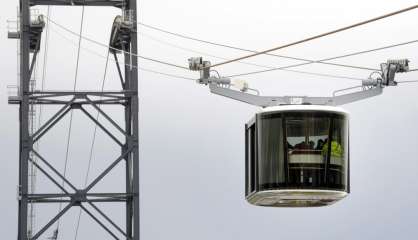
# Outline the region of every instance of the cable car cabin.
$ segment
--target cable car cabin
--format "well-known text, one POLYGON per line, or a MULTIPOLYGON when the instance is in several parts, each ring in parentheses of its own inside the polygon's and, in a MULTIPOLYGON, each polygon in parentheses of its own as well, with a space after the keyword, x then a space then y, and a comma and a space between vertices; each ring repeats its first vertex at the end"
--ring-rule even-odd
POLYGON ((246 126, 246 198, 249 203, 261 206, 286 207, 309 207, 330 205, 343 198, 349 193, 349 158, 348 113, 337 107, 310 105, 286 105, 265 108, 254 117, 246 126))

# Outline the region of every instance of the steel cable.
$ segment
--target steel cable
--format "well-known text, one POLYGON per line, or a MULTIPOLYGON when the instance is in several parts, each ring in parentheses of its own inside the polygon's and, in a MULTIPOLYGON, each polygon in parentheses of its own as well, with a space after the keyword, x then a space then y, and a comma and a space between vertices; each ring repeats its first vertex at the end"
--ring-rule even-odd
POLYGON ((112 47, 103 43, 97 41, 87 37, 79 34, 56 22, 51 19, 49 19, 53 24, 72 34, 85 40, 110 49, 127 54, 131 56, 137 57, 146 60, 162 64, 169 66, 187 70, 189 70, 189 68, 175 64, 156 59, 151 58, 140 55, 134 53, 128 52, 118 49, 112 47))
MULTIPOLYGON (((418 40, 411 40, 413 41, 409 41, 401 43, 389 45, 377 48, 366 50, 356 52, 342 55, 334 57, 327 58, 319 60, 317 61, 325 61, 339 59, 353 56, 368 53, 382 50, 391 48, 410 44, 414 43, 418 43, 418 40)), ((233 77, 249 75, 267 72, 286 69, 289 68, 297 67, 306 65, 311 63, 301 63, 299 64, 290 65, 276 68, 274 68, 265 70, 255 71, 245 73, 230 75, 227 77, 233 77)))
POLYGON ((408 80, 404 81, 400 81, 396 82, 399 84, 406 83, 413 83, 418 82, 418 80, 408 80))
MULTIPOLYGON (((212 45, 241 51, 253 53, 260 53, 258 51, 237 47, 229 45, 217 43, 188 36, 181 34, 176 33, 152 26, 144 23, 138 22, 138 25, 168 34, 182 38, 200 42, 212 45)), ((322 61, 316 61, 303 58, 293 57, 288 56, 269 53, 265 53, 264 55, 293 60, 308 62, 310 63, 308 64, 315 63, 342 67, 351 68, 366 70, 377 70, 377 69, 366 67, 356 66, 344 64, 333 63, 322 61)), ((227 61, 231 59, 217 57, 217 58, 227 61)), ((245 64, 258 65, 256 64, 246 63, 242 61, 237 61, 245 64)), ((146 36, 147 35, 139 31, 139 34, 146 36)), ((212 56, 209 54, 205 54, 203 55, 212 56)), ((199 53, 198 51, 192 51, 194 52, 199 53)), ((159 40, 155 40, 158 41, 163 41, 159 40)))
POLYGON ((386 14, 367 20, 334 30, 324 33, 320 34, 310 37, 297 41, 287 44, 286 44, 276 47, 259 52, 251 54, 237 58, 215 64, 211 66, 212 68, 234 62, 253 57, 274 51, 307 42, 327 36, 344 31, 357 27, 370 23, 383 19, 403 13, 418 8, 418 4, 410 7, 386 14))
MULTIPOLYGON (((73 90, 74 92, 76 89, 78 76, 79 68, 80 54, 82 38, 81 38, 83 30, 84 22, 85 8, 83 4, 82 9, 81 17, 80 30, 80 38, 79 36, 77 55, 76 62, 76 66, 74 79, 73 90)), ((69 150, 71 138, 72 126, 73 116, 73 112, 71 109, 70 115, 70 119, 68 131, 67 136, 66 149, 64 167, 63 176, 66 177, 69 155, 69 150)), ((57 238, 58 238, 60 223, 60 219, 58 219, 57 222, 56 233, 57 231, 57 238)), ((59 205, 59 212, 61 211, 62 207, 62 202, 60 202, 59 205)), ((62 184, 63 188, 65 186, 65 182, 63 179, 62 184)))
MULTIPOLYGON (((364 79, 345 76, 328 74, 318 73, 305 71, 301 71, 284 69, 277 69, 277 67, 270 66, 253 63, 249 62, 239 61, 239 63, 248 65, 258 67, 269 69, 276 69, 278 70, 290 72, 299 73, 310 75, 328 77, 333 78, 337 78, 355 80, 364 80, 364 79)), ((225 60, 229 60, 226 58, 222 57, 195 50, 176 45, 168 42, 157 39, 151 36, 140 32, 139 34, 143 37, 147 38, 159 43, 183 50, 184 51, 192 52, 212 57, 225 60)), ((310 64, 312 62, 310 62, 306 64, 310 64)), ((370 68, 370 70, 374 70, 372 69, 370 68)))
MULTIPOLYGON (((88 164, 86 175, 84 181, 84 188, 87 186, 89 175, 91 169, 91 165, 93 157, 94 147, 95 142, 97 133, 97 124, 95 124, 94 127, 92 140, 90 148, 88 164)), ((110 51, 107 52, 107 57, 105 67, 104 74, 101 85, 101 90, 100 90, 103 94, 105 84, 108 66, 110 51)), ((78 232, 81 219, 82 212, 81 207, 79 210, 77 222, 74 239, 76 240, 78 236, 78 232)), ((100 116, 100 112, 97 112, 96 119, 96 121, 98 121, 100 116)), ((102 97, 100 97, 101 101, 102 97)))
MULTIPOLYGON (((172 74, 159 71, 141 67, 137 67, 133 66, 132 67, 137 69, 141 71, 153 73, 166 76, 182 79, 195 81, 196 79, 188 77, 172 74)), ((106 59, 107 57, 97 52, 86 47, 81 46, 81 49, 92 54, 102 58, 106 59)), ((70 39, 65 36, 52 28, 51 27, 51 31, 55 33, 62 38, 68 42, 76 45, 77 43, 70 39)), ((109 60, 116 63, 116 60, 110 58, 109 60)), ((123 64, 126 66, 131 67, 131 65, 127 64, 123 64)))

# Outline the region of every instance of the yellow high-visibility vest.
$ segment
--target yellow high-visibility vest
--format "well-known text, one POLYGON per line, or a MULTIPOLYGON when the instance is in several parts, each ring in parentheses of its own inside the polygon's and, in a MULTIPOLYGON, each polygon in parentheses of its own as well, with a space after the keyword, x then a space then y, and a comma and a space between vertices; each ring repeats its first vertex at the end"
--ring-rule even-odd
MULTIPOLYGON (((336 141, 332 141, 331 144, 331 156, 336 157, 342 157, 343 155, 343 149, 341 145, 336 141)), ((324 155, 328 154, 328 144, 326 144, 323 146, 322 153, 324 155)))

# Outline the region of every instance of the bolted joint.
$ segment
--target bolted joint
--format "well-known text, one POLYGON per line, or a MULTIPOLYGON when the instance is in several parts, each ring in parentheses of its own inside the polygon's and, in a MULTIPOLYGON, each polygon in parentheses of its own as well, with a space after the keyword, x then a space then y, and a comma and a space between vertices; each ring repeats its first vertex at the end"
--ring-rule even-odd
POLYGON ((78 206, 81 205, 82 202, 86 202, 87 200, 87 195, 85 190, 77 190, 71 197, 71 201, 75 203, 73 204, 78 206))
POLYGON ((30 136, 27 138, 22 139, 22 149, 27 150, 31 151, 30 150, 32 149, 33 145, 33 138, 30 136))
POLYGON ((82 106, 81 103, 72 103, 71 106, 72 109, 81 109, 82 106))
POLYGON ((131 136, 130 135, 127 139, 126 143, 122 149, 124 151, 126 151, 128 148, 133 147, 137 147, 139 145, 139 141, 137 137, 131 136))

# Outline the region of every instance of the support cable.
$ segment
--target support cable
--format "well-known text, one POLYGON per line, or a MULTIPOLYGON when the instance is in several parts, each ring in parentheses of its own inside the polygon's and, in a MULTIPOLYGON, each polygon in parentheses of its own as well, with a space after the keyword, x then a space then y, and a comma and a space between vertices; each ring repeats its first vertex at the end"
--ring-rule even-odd
MULTIPOLYGON (((401 43, 389 45, 377 48, 365 50, 347 54, 342 55, 334 57, 327 58, 319 60, 317 61, 326 61, 344 58, 363 54, 378 51, 387 49, 400 46, 407 45, 415 43, 418 43, 418 40, 411 40, 413 41, 409 41, 401 43)), ((291 65, 275 68, 264 70, 248 72, 246 73, 236 74, 228 76, 229 77, 235 77, 249 75, 267 72, 286 69, 289 68, 297 67, 306 65, 311 63, 302 63, 298 64, 291 65)))
MULTIPOLYGON (((133 66, 132 67, 144 72, 148 72, 166 76, 182 79, 195 81, 196 79, 179 75, 171 74, 155 70, 141 67, 137 67, 133 66)), ((86 47, 81 46, 81 49, 92 54, 102 58, 106 59, 107 57, 93 50, 86 47)), ((51 31, 55 33, 66 41, 75 45, 78 45, 74 41, 68 38, 59 32, 51 28, 51 31)), ((116 64, 116 60, 115 60, 111 58, 108 60, 115 62, 116 64)), ((129 67, 131 67, 131 65, 127 64, 122 64, 129 67)))
MULTIPOLYGON (((191 40, 207 44, 237 50, 252 53, 258 53, 258 51, 232 46, 230 45, 217 43, 188 36, 172 32, 140 22, 138 22, 138 25, 155 30, 161 32, 172 35, 182 38, 191 40)), ((300 61, 309 62, 309 64, 314 63, 336 66, 341 67, 352 68, 366 70, 379 70, 373 68, 365 67, 334 63, 322 61, 316 61, 303 58, 286 56, 285 55, 281 55, 269 53, 264 53, 264 55, 300 61)), ((176 46, 173 44, 162 41, 154 38, 142 32, 137 32, 147 38, 153 39, 155 41, 159 42, 179 48, 187 49, 187 48, 176 46)), ((220 59, 228 61, 230 59, 213 56, 220 59)), ((258 65, 254 64, 248 63, 241 61, 237 61, 244 64, 258 65)), ((199 51, 190 50, 194 52, 199 53, 199 51)), ((207 54, 203 55, 212 56, 207 54)))
MULTIPOLYGON (((388 48, 407 44, 414 42, 418 42, 418 40, 413 41, 389 46, 387 46, 382 48, 369 50, 364 51, 351 54, 347 54, 347 55, 330 58, 323 60, 311 61, 306 63, 296 64, 294 65, 277 68, 271 68, 267 70, 262 71, 258 71, 244 74, 244 75, 255 74, 255 73, 278 70, 282 70, 287 68, 305 65, 313 63, 317 63, 325 61, 330 60, 346 57, 374 51, 388 48)), ((147 60, 167 65, 175 67, 178 67, 182 69, 188 69, 188 68, 158 60, 146 57, 141 56, 136 54, 127 53, 144 59, 147 60)), ((79 37, 80 37, 79 34, 78 34, 62 25, 50 19, 49 19, 52 23, 66 31, 70 33, 79 37)), ((102 46, 105 47, 120 51, 117 49, 115 49, 107 45, 86 37, 85 36, 81 36, 82 38, 86 40, 102 46)), ((229 77, 238 76, 242 76, 240 75, 233 75, 229 77)), ((336 77, 341 78, 341 76, 333 76, 336 77)), ((302 72, 300 71, 292 71, 295 72, 302 72)), ((308 71, 303 73, 308 74, 308 71)), ((352 79, 355 80, 361 80, 359 79, 352 79)), ((348 77, 344 77, 342 78, 346 78, 348 77)), ((317 75, 316 73, 313 74, 317 75)), ((320 75, 324 76, 323 74, 320 75)))
MULTIPOLYGON (((316 76, 328 77, 333 78, 337 78, 353 80, 365 80, 361 78, 356 78, 345 76, 336 75, 319 73, 305 71, 289 70, 285 68, 281 69, 279 69, 276 67, 258 64, 249 62, 239 61, 239 63, 240 63, 252 66, 264 68, 269 69, 275 69, 283 71, 298 73, 316 76)), ((181 50, 195 53, 203 55, 220 59, 225 60, 229 60, 226 58, 214 55, 204 52, 198 51, 188 48, 180 46, 164 41, 158 39, 144 33, 140 32, 139 34, 143 37, 147 38, 165 45, 172 46, 170 47, 181 49, 181 50)), ((369 70, 378 71, 378 69, 367 68, 351 66, 347 65, 339 64, 335 64, 339 66, 344 66, 369 70)), ((314 62, 316 61, 311 60, 307 60, 309 61, 306 65, 314 62)))
MULTIPOLYGON (((309 75, 325 77, 342 79, 357 80, 361 81, 366 79, 345 76, 328 74, 311 72, 305 71, 301 71, 286 69, 281 69, 279 70, 290 72, 305 74, 309 75)), ((166 76, 171 77, 188 80, 196 80, 196 79, 178 75, 171 74, 163 72, 145 68, 141 67, 136 68, 141 71, 153 73, 166 76)), ((208 54, 208 53, 196 51, 194 50, 167 43, 173 46, 173 47, 177 47, 182 49, 185 51, 195 52, 201 54, 221 59, 227 59, 225 58, 208 54)), ((107 58, 107 57, 95 51, 85 47, 81 47, 81 49, 91 53, 99 57, 103 58, 107 58)), ((270 69, 276 69, 276 67, 269 66, 252 63, 246 62, 241 62, 241 63, 254 66, 259 67, 270 69)), ((65 40, 71 43, 75 44, 74 41, 68 38, 59 32, 51 28, 51 32, 52 31, 61 37, 65 40)), ((111 61, 116 62, 115 60, 111 59, 111 61)), ((162 41, 161 43, 165 43, 167 42, 162 41)), ((126 64, 125 65, 130 67, 130 65, 126 64)))
POLYGON ((138 70, 146 72, 148 72, 160 75, 176 78, 187 80, 195 81, 196 79, 183 76, 171 74, 159 71, 154 70, 141 67, 138 67, 138 70))
POLYGON ((418 80, 408 80, 404 81, 400 81, 396 82, 399 84, 408 83, 413 83, 418 82, 418 80))
MULTIPOLYGON (((88 164, 86 175, 84 181, 84 188, 87 186, 88 182, 89 174, 91 169, 91 165, 93 157, 94 148, 97 132, 97 124, 95 124, 93 132, 93 136, 90 148, 88 164)), ((101 84, 101 90, 100 90, 103 94, 105 84, 108 66, 110 51, 108 51, 107 54, 105 67, 104 74, 101 84)), ((79 227, 81 219, 82 211, 81 207, 79 210, 74 239, 77 240, 79 227)), ((100 112, 97 112, 96 119, 96 121, 98 121, 100 116, 100 112)), ((100 97, 101 101, 102 97, 100 97)))
POLYGON ((104 47, 120 52, 139 58, 149 61, 159 63, 165 65, 182 69, 187 70, 189 70, 189 68, 175 64, 160 60, 148 57, 147 57, 133 53, 114 48, 108 45, 92 39, 88 37, 82 35, 75 32, 60 24, 56 22, 51 19, 49 19, 53 24, 66 31, 72 34, 85 40, 101 46, 104 47))
MULTIPOLYGON (((76 62, 76 67, 74 80, 73 91, 75 91, 77 83, 79 67, 80 54, 82 38, 83 27, 84 23, 85 8, 86 7, 82 6, 81 20, 80 27, 80 35, 78 43, 77 57, 76 62)), ((73 111, 71 111, 70 114, 70 121, 68 130, 66 148, 66 152, 65 159, 63 176, 66 177, 68 161, 69 157, 69 149, 71 137, 72 124, 73 116, 73 111)), ((59 229, 60 225, 60 219, 58 219, 57 222, 56 233, 58 238, 59 229)), ((62 208, 62 203, 60 203, 59 207, 60 212, 62 208)), ((63 188, 65 186, 65 182, 63 180, 62 184, 63 188)))
POLYGON ((297 41, 269 49, 256 53, 251 54, 237 58, 215 64, 211 66, 212 68, 234 62, 253 57, 274 51, 307 42, 327 36, 338 33, 344 31, 370 23, 383 19, 403 13, 418 8, 418 4, 393 12, 379 16, 374 18, 357 23, 344 27, 324 33, 310 37, 297 41))

